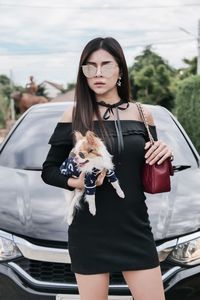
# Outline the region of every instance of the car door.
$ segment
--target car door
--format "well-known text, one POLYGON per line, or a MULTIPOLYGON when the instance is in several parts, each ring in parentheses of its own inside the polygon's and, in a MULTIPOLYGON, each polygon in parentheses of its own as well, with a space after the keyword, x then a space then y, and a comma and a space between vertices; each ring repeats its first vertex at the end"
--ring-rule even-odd
POLYGON ((171 192, 153 195, 147 194, 147 202, 154 236, 156 240, 163 239, 176 236, 197 230, 200 226, 200 179, 199 156, 188 136, 180 124, 166 109, 152 105, 151 109, 157 129, 158 138, 164 141, 172 148, 174 155, 173 165, 175 169, 175 173, 173 177, 171 177, 171 192))

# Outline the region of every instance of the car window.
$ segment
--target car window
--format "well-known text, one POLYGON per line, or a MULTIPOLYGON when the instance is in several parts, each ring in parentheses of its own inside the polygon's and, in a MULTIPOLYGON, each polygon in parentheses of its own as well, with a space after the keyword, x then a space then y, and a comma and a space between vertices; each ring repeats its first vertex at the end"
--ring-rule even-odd
POLYGON ((176 165, 180 165, 197 166, 197 162, 193 153, 186 140, 184 136, 181 132, 177 125, 172 118, 168 112, 164 109, 162 109, 154 107, 154 109, 152 109, 152 112, 157 131, 158 137, 160 139, 170 146, 174 154, 174 159, 175 157, 173 164, 176 165))
MULTIPOLYGON (((63 112, 58 110, 59 111, 47 112, 46 110, 39 112, 33 112, 28 113, 15 130, 7 142, 0 155, 0 165, 16 168, 25 169, 40 169, 45 159, 50 147, 48 144, 49 139, 59 119, 63 112)), ((155 106, 151 108, 158 134, 158 138, 164 141, 172 148, 175 158, 173 164, 180 165, 197 166, 196 159, 183 135, 169 114, 164 109, 156 108, 155 106)))
POLYGON ((20 123, 11 136, 3 149, 0 155, 0 165, 6 166, 14 168, 27 169, 41 169, 42 164, 45 159, 50 147, 48 144, 49 139, 59 119, 62 114, 62 111, 50 112, 37 112, 29 112, 25 117, 20 123))

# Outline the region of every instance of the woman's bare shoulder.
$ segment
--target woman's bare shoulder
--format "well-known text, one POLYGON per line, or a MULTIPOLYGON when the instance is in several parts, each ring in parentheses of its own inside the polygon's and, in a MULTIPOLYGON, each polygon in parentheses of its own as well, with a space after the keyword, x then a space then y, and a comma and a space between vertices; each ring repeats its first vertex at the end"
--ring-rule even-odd
POLYGON ((61 123, 68 123, 72 122, 72 119, 73 107, 72 107, 68 109, 64 112, 59 121, 61 123))
MULTIPOLYGON (((154 125, 154 120, 152 115, 150 111, 147 107, 145 104, 144 106, 141 102, 143 110, 143 111, 147 120, 148 124, 150 125, 154 125)), ((131 106, 137 113, 136 112, 138 119, 142 121, 142 119, 139 112, 137 107, 136 104, 137 103, 130 103, 131 106)))
POLYGON ((151 125, 155 125, 154 122, 153 116, 149 109, 145 106, 143 104, 143 108, 148 124, 151 125))

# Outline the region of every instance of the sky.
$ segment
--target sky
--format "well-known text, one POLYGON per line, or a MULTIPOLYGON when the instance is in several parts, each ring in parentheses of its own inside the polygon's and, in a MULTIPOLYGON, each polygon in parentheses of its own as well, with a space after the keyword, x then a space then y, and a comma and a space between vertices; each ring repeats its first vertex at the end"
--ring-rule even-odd
POLYGON ((168 61, 171 66, 177 68, 184 66, 182 59, 185 57, 190 59, 197 55, 197 43, 198 21, 200 17, 200 0, 128 0, 124 1, 114 0, 75 0, 71 1, 61 0, 0 0, 0 73, 11 77, 16 85, 24 85, 32 74, 38 84, 46 80, 61 84, 65 87, 76 80, 78 66, 81 53, 85 45, 93 38, 111 36, 117 39, 123 48, 128 66, 132 65, 136 56, 141 54, 146 45, 152 45, 152 49, 168 61))

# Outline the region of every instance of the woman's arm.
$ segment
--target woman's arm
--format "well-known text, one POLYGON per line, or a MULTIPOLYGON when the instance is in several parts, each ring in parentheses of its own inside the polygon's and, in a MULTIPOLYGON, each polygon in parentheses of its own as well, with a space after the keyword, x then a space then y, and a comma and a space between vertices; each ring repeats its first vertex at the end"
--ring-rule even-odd
MULTIPOLYGON (((66 189, 72 190, 75 188, 84 189, 84 180, 85 174, 81 173, 78 178, 73 178, 69 176, 61 174, 60 169, 61 164, 65 161, 73 147, 72 134, 72 127, 70 126, 72 121, 72 109, 70 109, 64 112, 59 121, 51 137, 49 143, 52 145, 48 153, 45 161, 43 164, 42 172, 41 176, 44 182, 48 184, 66 189)), ((102 183, 101 182, 101 176, 99 180, 98 184, 102 183)))
POLYGON ((66 189, 73 190, 73 189, 69 184, 68 186, 68 181, 69 177, 60 173, 60 167, 63 162, 69 154, 71 150, 71 147, 67 145, 52 145, 43 164, 42 172, 41 176, 44 182, 48 184, 66 189))
MULTIPOLYGON (((146 154, 145 155, 146 163, 148 163, 151 165, 155 163, 160 164, 167 158, 169 157, 173 160, 173 156, 172 151, 168 145, 166 144, 161 140, 157 140, 152 147, 150 142, 147 142, 145 145, 146 154)), ((152 114, 147 110, 146 106, 145 108, 143 107, 145 115, 146 115, 147 121, 149 125, 153 125, 154 127, 154 122, 152 114)))
POLYGON ((41 176, 44 182, 48 184, 66 189, 73 190, 74 188, 70 185, 68 183, 69 176, 63 175, 60 171, 60 167, 63 162, 68 156, 70 152, 73 147, 73 143, 72 138, 65 141, 65 137, 70 136, 70 129, 67 133, 67 128, 71 129, 66 123, 71 123, 72 119, 72 110, 66 110, 61 117, 53 133, 49 142, 52 145, 43 164, 42 172, 41 176))

